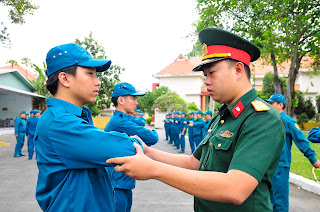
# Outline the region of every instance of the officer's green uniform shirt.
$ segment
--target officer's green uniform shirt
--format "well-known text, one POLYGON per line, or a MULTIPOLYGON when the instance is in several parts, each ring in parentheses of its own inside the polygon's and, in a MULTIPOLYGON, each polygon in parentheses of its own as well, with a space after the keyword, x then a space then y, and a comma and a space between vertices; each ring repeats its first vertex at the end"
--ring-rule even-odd
POLYGON ((213 119, 211 123, 207 134, 193 154, 200 162, 199 171, 208 171, 227 172, 232 169, 240 170, 247 173, 256 178, 259 182, 258 186, 243 204, 238 206, 230 204, 210 201, 195 197, 194 208, 196 212, 221 211, 243 211, 247 212, 254 211, 258 212, 272 211, 272 206, 270 200, 271 178, 276 169, 285 139, 285 127, 278 112, 273 107, 269 106, 270 110, 264 111, 256 111, 251 102, 255 100, 262 101, 257 95, 256 91, 252 89, 233 104, 228 107, 225 104, 219 108, 219 112, 213 119))

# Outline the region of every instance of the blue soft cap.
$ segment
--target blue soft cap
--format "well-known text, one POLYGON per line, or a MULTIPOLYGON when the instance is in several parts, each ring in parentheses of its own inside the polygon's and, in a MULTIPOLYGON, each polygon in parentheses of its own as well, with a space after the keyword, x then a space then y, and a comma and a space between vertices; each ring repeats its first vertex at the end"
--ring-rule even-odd
POLYGON ((112 95, 110 96, 115 97, 124 96, 128 95, 135 96, 143 96, 146 94, 144 93, 140 93, 136 91, 136 90, 131 84, 123 82, 124 83, 119 83, 114 86, 112 95))
POLYGON ((46 61, 47 66, 46 75, 49 76, 54 73, 64 68, 75 65, 86 67, 95 67, 97 72, 102 72, 107 70, 111 66, 111 61, 109 60, 94 59, 83 47, 77 44, 73 43, 69 43, 52 48, 47 54, 46 61))
POLYGON ((268 99, 264 100, 267 102, 273 102, 284 103, 282 104, 286 105, 285 98, 283 95, 279 94, 275 94, 273 95, 268 99))

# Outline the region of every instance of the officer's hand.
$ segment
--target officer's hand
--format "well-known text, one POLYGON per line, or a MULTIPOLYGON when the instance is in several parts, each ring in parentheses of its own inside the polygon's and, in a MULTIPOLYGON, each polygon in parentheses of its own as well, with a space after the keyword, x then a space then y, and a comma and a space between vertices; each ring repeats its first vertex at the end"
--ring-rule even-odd
POLYGON ((112 158, 107 160, 106 162, 110 164, 119 164, 121 165, 116 165, 114 169, 115 169, 116 172, 122 172, 132 178, 139 180, 145 180, 150 179, 154 177, 155 170, 158 162, 155 161, 145 155, 142 150, 141 146, 135 143, 132 144, 136 147, 137 154, 134 156, 126 157, 112 158))
POLYGON ((13 135, 16 137, 18 137, 18 134, 13 135))
POLYGON ((318 159, 316 162, 312 164, 315 168, 320 168, 320 161, 318 159))
POLYGON ((130 138, 134 138, 139 139, 143 146, 144 152, 148 151, 148 146, 144 143, 142 139, 136 135, 132 135, 134 136, 130 136, 130 138))

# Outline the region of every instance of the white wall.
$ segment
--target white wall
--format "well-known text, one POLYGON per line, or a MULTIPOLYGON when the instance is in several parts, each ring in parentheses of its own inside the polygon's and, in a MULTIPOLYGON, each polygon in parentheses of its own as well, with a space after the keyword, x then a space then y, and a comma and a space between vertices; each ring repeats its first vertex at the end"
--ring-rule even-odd
POLYGON ((166 117, 165 117, 167 113, 165 112, 159 112, 159 109, 157 108, 156 107, 154 116, 155 120, 155 128, 158 129, 164 128, 164 124, 163 119, 164 121, 166 117))
POLYGON ((189 103, 193 102, 198 106, 196 107, 200 108, 200 100, 201 88, 204 84, 204 83, 203 79, 199 76, 182 76, 176 77, 172 76, 174 77, 160 77, 159 82, 160 86, 166 86, 171 90, 175 92, 187 102, 189 103))
POLYGON ((21 111, 26 110, 28 114, 32 109, 32 97, 30 96, 26 96, 15 94, 6 94, 4 95, 0 95, 0 119, 4 119, 9 118, 14 119, 18 116, 20 115, 21 111), (8 109, 7 111, 3 111, 3 108, 7 108, 8 109))

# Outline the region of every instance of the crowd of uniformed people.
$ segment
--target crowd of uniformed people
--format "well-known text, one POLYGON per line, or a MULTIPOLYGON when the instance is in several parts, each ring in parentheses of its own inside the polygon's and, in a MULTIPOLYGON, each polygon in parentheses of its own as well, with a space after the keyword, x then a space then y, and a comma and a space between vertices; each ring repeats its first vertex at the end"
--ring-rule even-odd
POLYGON ((165 140, 176 149, 178 150, 178 153, 185 153, 185 137, 188 132, 189 143, 191 149, 191 153, 193 153, 195 149, 200 143, 205 136, 208 130, 208 128, 212 119, 212 110, 207 110, 204 114, 200 109, 196 112, 191 111, 189 114, 189 119, 186 118, 186 112, 182 111, 183 112, 176 111, 167 113, 164 121, 164 125, 166 138, 165 140), (193 117, 196 113, 196 118, 193 117), (205 119, 203 121, 203 114, 205 119))

